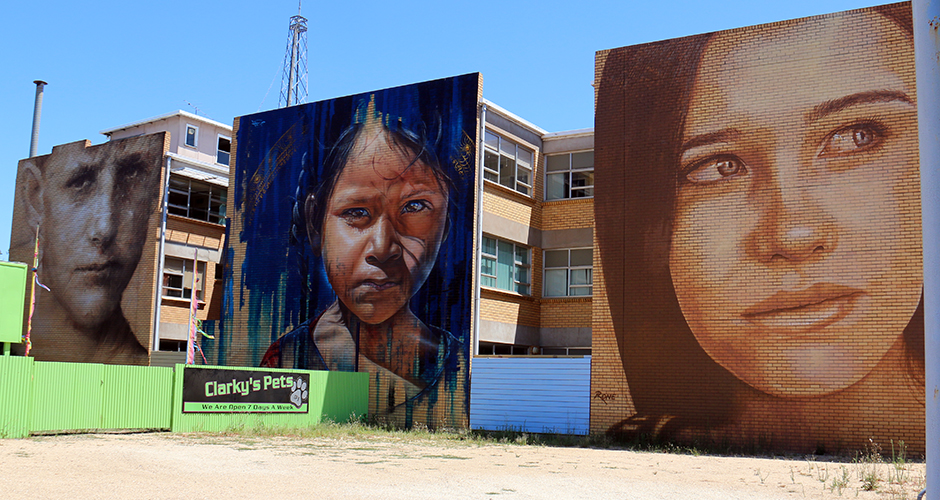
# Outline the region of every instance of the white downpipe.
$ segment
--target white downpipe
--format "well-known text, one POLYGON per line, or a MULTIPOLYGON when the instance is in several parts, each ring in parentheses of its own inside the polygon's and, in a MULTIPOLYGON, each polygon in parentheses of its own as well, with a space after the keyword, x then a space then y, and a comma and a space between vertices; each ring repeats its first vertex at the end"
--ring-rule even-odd
POLYGON ((478 149, 477 182, 476 229, 474 251, 474 298, 473 321, 473 351, 471 355, 475 356, 479 354, 480 316, 481 300, 481 267, 482 231, 483 197, 484 192, 483 179, 483 157, 486 125, 485 127, 487 103, 482 103, 480 111, 480 123, 478 149))
POLYGON ((929 0, 913 0, 914 43, 915 51, 920 159, 924 276, 926 411, 926 486, 932 490, 927 498, 940 498, 940 386, 940 336, 937 331, 940 327, 940 112, 940 22, 940 2, 929 0))
POLYGON ((160 321, 160 313, 162 301, 162 282, 164 271, 164 265, 165 239, 167 222, 169 182, 171 171, 171 159, 168 155, 166 158, 165 177, 162 194, 163 194, 160 234, 158 253, 158 260, 156 280, 156 287, 154 300, 155 308, 152 341, 152 351, 158 351, 160 339, 159 331, 160 321))

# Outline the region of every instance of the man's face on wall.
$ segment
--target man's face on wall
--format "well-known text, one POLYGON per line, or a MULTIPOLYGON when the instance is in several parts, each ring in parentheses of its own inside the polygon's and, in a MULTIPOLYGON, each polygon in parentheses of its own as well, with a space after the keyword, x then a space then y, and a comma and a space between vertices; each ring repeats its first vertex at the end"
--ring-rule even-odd
POLYGON ((98 326, 120 306, 122 295, 137 266, 147 234, 147 222, 157 196, 157 182, 159 178, 159 156, 147 151, 132 149, 138 141, 118 141, 93 148, 83 148, 80 143, 55 151, 47 161, 43 174, 40 277, 49 288, 77 328, 92 328, 98 326))

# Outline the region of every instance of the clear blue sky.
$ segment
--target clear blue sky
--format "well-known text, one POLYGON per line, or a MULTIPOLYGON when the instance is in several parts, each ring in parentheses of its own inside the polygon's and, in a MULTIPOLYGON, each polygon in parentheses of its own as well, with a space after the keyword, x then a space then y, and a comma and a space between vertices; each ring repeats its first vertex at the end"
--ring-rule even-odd
MULTIPOLYGON (((131 2, 107 0, 92 2, 50 0, 42 2, 5 2, 0 19, 0 183, 0 260, 8 259, 17 160, 28 156, 36 78, 47 81, 38 152, 47 155, 54 145, 85 139, 97 144, 105 141, 100 130, 182 109, 228 124, 237 116, 277 107, 289 17, 297 13, 297 0, 131 2)), ((596 50, 882 4, 861 0, 790 0, 786 2, 758 2, 738 0, 626 1, 407 1, 393 2, 305 0, 302 13, 308 20, 309 102, 470 72, 484 74, 484 97, 547 130, 556 131, 593 127, 593 58, 596 50)))

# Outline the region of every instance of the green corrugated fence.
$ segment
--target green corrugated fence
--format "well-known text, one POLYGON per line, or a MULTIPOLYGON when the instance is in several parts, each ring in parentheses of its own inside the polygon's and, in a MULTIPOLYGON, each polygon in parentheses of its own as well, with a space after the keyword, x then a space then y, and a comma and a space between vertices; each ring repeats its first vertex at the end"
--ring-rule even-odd
MULTIPOLYGON (((79 430, 156 429, 184 432, 197 431, 221 431, 234 428, 301 428, 317 424, 325 418, 335 421, 347 421, 352 416, 365 416, 368 406, 368 373, 302 371, 310 375, 308 413, 182 413, 183 364, 173 368, 73 363, 37 362, 30 358, 15 356, 0 356, 0 437, 17 438, 34 433, 79 430)), ((210 367, 217 369, 274 372, 283 370, 242 368, 210 367)))
POLYGON ((28 436, 30 428, 30 400, 32 375, 34 362, 33 358, 14 356, 0 356, 0 437, 7 438, 18 438, 28 436))
POLYGON ((30 432, 50 432, 72 430, 138 429, 170 429, 173 370, 168 368, 81 363, 35 362, 34 367, 31 394, 31 405, 30 432))

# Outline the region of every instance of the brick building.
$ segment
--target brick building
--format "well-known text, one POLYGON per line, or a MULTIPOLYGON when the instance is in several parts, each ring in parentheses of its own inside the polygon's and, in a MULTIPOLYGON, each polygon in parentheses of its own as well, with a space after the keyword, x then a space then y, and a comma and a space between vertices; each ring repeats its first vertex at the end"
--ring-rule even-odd
MULTIPOLYGON (((112 141, 162 131, 169 132, 169 148, 165 159, 169 164, 170 178, 165 187, 168 191, 164 239, 162 243, 162 257, 159 251, 153 267, 155 276, 161 276, 159 309, 153 322, 160 326, 152 335, 152 365, 166 365, 184 361, 188 331, 190 299, 193 292, 193 261, 196 260, 196 294, 199 302, 197 316, 200 320, 218 320, 222 302, 221 269, 225 239, 225 224, 232 126, 184 111, 171 113, 100 131, 112 141)), ((155 243, 159 247, 159 234, 163 232, 159 226, 154 232, 157 236, 155 243)))
POLYGON ((593 129, 550 133, 490 102, 484 100, 486 107, 486 126, 483 151, 483 179, 480 328, 477 353, 481 355, 585 355, 591 353, 591 316, 593 233, 593 129))

